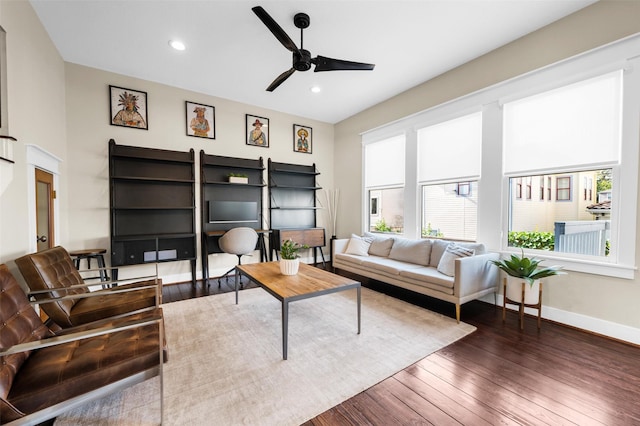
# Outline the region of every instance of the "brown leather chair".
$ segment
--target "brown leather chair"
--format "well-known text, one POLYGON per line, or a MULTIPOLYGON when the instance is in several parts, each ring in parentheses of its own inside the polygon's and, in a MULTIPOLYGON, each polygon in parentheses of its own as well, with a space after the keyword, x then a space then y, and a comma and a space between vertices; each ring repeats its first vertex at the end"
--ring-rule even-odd
POLYGON ((161 292, 160 283, 155 283, 155 279, 90 292, 68 252, 62 247, 58 246, 47 250, 22 256, 15 261, 30 290, 28 294, 38 300, 51 297, 62 299, 55 302, 40 304, 41 308, 61 329, 115 316, 130 313, 160 304, 161 292), (149 287, 133 291, 124 291, 132 287, 145 286, 149 287), (84 297, 86 293, 91 293, 91 297, 84 297), (152 284, 158 284, 155 288, 152 284))
POLYGON ((158 375, 162 378, 162 347, 160 337, 162 333, 162 311, 159 307, 143 313, 111 320, 106 320, 63 330, 57 334, 45 326, 29 302, 23 290, 4 264, 0 268, 0 423, 37 424, 92 400, 158 375))

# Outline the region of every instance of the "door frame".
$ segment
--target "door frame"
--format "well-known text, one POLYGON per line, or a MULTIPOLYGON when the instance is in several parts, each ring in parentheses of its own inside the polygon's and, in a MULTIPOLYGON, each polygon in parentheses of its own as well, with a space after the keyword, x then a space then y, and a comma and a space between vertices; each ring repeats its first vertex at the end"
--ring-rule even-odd
MULTIPOLYGON (((35 168, 41 169, 53 175, 53 184, 56 191, 59 186, 59 171, 62 160, 37 145, 27 144, 26 147, 27 182, 28 222, 29 235, 28 248, 29 252, 35 252, 37 248, 36 197, 36 189, 35 168)), ((60 234, 59 227, 60 220, 59 209, 59 197, 53 199, 54 224, 53 222, 54 238, 53 245, 59 245, 59 238, 60 234)))

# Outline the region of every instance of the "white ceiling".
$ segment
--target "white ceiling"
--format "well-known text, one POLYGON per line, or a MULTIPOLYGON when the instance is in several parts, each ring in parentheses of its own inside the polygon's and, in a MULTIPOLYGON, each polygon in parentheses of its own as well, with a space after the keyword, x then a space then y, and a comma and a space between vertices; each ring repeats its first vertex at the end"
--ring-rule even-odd
MULTIPOLYGON (((330 123, 335 123, 591 4, 596 0, 494 0, 352 1, 304 0, 292 1, 260 0, 29 0, 64 60, 70 62, 330 123), (294 13, 304 12, 310 15, 311 24, 304 32, 304 47, 313 55, 377 64, 374 71, 296 72, 273 92, 265 92, 266 88, 277 76, 291 67, 292 55, 277 40, 250 9, 258 5, 262 6, 300 47, 300 30, 293 25, 294 13), (180 39, 188 49, 179 53, 168 46, 169 39, 180 39), (323 90, 318 95, 310 92, 312 85, 319 85, 323 90)), ((145 90, 142 86, 130 89, 145 90)))

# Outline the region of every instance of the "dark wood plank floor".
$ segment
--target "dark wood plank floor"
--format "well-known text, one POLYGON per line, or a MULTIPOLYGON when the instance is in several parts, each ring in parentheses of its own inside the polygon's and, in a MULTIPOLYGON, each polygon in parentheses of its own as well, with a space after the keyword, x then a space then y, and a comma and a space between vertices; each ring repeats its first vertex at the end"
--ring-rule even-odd
MULTIPOLYGON (((615 425, 640 425, 640 347, 634 346, 545 321, 539 332, 534 318, 526 317, 524 331, 520 331, 516 312, 508 312, 506 323, 502 321, 501 310, 483 302, 474 301, 462 306, 462 321, 478 327, 477 331, 426 358, 307 422, 304 426, 345 425, 615 425)), ((431 310, 454 317, 453 305, 360 277, 349 275, 362 281, 364 286, 390 294, 431 310)), ((211 295, 232 290, 232 280, 218 288, 217 281, 212 280, 209 289, 201 283, 194 289, 190 283, 164 286, 163 293, 164 302, 211 295)), ((256 287, 251 283, 246 283, 245 288, 256 287)))

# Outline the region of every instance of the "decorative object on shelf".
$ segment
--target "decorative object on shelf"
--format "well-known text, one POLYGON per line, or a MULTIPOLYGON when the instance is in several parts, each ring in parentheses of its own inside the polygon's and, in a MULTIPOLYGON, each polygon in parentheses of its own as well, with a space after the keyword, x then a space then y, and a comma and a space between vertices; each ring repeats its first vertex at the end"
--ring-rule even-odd
POLYGON ((312 128, 310 127, 294 124, 293 129, 294 134, 293 139, 294 144, 293 148, 294 152, 306 153, 311 154, 312 152, 312 128))
POLYGON ((538 303, 539 287, 539 280, 545 278, 556 275, 563 274, 561 266, 539 267, 541 260, 525 257, 523 249, 520 257, 514 254, 509 258, 491 262, 508 275, 505 297, 511 301, 517 303, 522 303, 534 305, 538 303), (522 299, 522 282, 529 284, 525 286, 525 300, 522 299))
POLYGON ((110 106, 111 116, 110 121, 112 125, 136 128, 148 130, 147 111, 147 93, 145 92, 122 88, 109 85, 110 97, 110 106))
POLYGON ((246 133, 247 137, 246 144, 249 145, 264 147, 269 147, 269 119, 264 117, 255 116, 255 115, 246 114, 246 133))
POLYGON ((215 139, 215 108, 212 106, 186 101, 186 135, 191 136, 211 139, 215 139))
POLYGON ((291 239, 283 240, 280 249, 281 259, 279 263, 281 272, 284 275, 293 275, 297 274, 299 267, 299 257, 298 251, 309 247, 306 245, 301 245, 295 242, 291 239))
POLYGON ((248 182, 248 176, 247 174, 235 173, 229 173, 228 178, 229 183, 234 183, 247 184, 248 182))
POLYGON ((322 208, 324 209, 327 217, 327 223, 330 228, 331 238, 334 239, 336 238, 336 229, 337 211, 339 199, 339 189, 335 189, 331 190, 322 190, 322 197, 318 199, 322 208))

